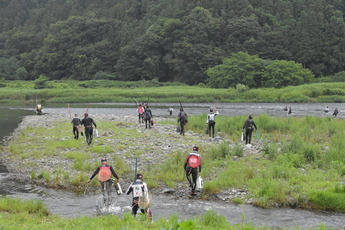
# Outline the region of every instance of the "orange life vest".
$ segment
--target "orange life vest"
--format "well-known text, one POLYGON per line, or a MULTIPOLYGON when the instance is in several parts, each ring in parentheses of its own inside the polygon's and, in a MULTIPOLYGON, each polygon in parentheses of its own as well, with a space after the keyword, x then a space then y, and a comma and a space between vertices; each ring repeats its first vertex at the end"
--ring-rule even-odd
POLYGON ((110 168, 110 166, 102 166, 101 165, 100 170, 98 174, 98 180, 102 182, 109 181, 107 180, 111 179, 112 174, 110 168))
POLYGON ((196 168, 201 165, 201 157, 196 154, 192 154, 188 156, 187 161, 188 166, 192 168, 196 168))

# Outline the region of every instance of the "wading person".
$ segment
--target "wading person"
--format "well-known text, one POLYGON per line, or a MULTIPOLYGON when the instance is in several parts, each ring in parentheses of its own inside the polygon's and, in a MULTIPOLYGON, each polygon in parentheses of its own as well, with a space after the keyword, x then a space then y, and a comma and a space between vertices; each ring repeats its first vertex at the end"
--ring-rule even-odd
POLYGON ((79 137, 79 126, 81 125, 81 121, 77 116, 77 114, 75 114, 75 116, 72 120, 71 122, 73 126, 73 130, 74 138, 75 139, 77 140, 79 137))
POLYGON ((181 106, 180 111, 178 114, 178 119, 177 121, 180 125, 180 135, 185 135, 185 131, 184 129, 185 125, 188 121, 188 116, 184 111, 182 107, 181 106))
POLYGON ((337 108, 336 107, 333 113, 333 116, 336 117, 339 112, 337 108))
POLYGON ((147 186, 145 182, 143 182, 143 175, 141 174, 137 174, 135 182, 131 184, 130 185, 126 192, 127 196, 128 195, 132 193, 132 215, 135 216, 136 216, 138 209, 140 208, 142 213, 147 213, 147 207, 143 208, 144 207, 139 207, 139 199, 146 199, 146 201, 146 202, 150 202, 147 200, 148 198, 148 190, 147 186))
POLYGON ((35 113, 36 111, 36 115, 42 115, 42 105, 41 104, 37 104, 36 106, 35 113))
POLYGON ((118 176, 115 172, 112 166, 107 164, 107 159, 103 158, 102 160, 101 158, 101 166, 98 167, 94 173, 93 173, 88 181, 89 184, 93 178, 98 174, 98 179, 100 183, 102 193, 103 197, 103 202, 108 205, 110 205, 112 200, 111 194, 112 192, 112 186, 113 182, 112 177, 113 175, 117 180, 118 183, 120 180, 118 176))
POLYGON ((142 104, 139 104, 138 108, 137 109, 139 120, 139 124, 142 123, 144 123, 143 117, 144 111, 144 107, 143 109, 142 104))
POLYGON ((172 116, 173 110, 174 109, 170 107, 168 111, 169 111, 169 115, 172 116))
POLYGON ((184 165, 184 169, 186 174, 186 176, 191 188, 191 192, 189 193, 193 196, 197 194, 195 192, 197 179, 198 175, 198 171, 200 174, 202 167, 202 159, 199 153, 198 152, 199 149, 198 146, 194 146, 193 148, 193 152, 189 153, 187 157, 184 165), (190 175, 192 175, 192 179, 191 180, 190 175))
POLYGON ((145 126, 146 130, 148 126, 150 130, 151 127, 151 124, 152 112, 149 106, 150 105, 146 105, 144 113, 145 126))
POLYGON ((208 131, 210 138, 212 134, 213 139, 214 138, 214 134, 215 130, 214 130, 216 122, 215 121, 215 116, 219 115, 219 112, 218 111, 214 112, 214 111, 211 107, 210 112, 207 117, 208 131), (212 129, 212 133, 211 131, 212 129))
POLYGON ((245 138, 246 144, 251 144, 251 141, 252 133, 253 131, 255 126, 255 129, 257 129, 257 127, 255 123, 252 119, 252 115, 251 114, 245 122, 243 126, 243 130, 245 131, 245 138))
POLYGON ((86 142, 90 145, 92 141, 93 137, 93 125, 94 125, 96 129, 98 127, 92 118, 88 116, 88 113, 85 113, 83 118, 81 124, 84 125, 85 129, 86 142))

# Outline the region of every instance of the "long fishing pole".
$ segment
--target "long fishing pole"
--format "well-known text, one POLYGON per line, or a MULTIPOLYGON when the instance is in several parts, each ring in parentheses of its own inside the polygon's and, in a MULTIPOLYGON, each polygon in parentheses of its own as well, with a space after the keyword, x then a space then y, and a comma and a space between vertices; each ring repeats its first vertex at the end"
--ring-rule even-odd
POLYGON ((137 100, 133 97, 134 101, 136 102, 136 106, 138 106, 138 104, 137 100))
POLYGON ((88 104, 87 108, 85 113, 87 114, 90 106, 90 104, 88 104))
POLYGON ((89 183, 87 183, 85 190, 83 195, 85 195, 89 185, 89 183))
POLYGON ((136 178, 137 176, 136 177, 137 173, 138 163, 138 158, 136 157, 135 169, 134 178, 134 183, 136 180, 136 178))
POLYGON ((68 107, 69 117, 71 120, 71 115, 70 106, 68 103, 68 107))

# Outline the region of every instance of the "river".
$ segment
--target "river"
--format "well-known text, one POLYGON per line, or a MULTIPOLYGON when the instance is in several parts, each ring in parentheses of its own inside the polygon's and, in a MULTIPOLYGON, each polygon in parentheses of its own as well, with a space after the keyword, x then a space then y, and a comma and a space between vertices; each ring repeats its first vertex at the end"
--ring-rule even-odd
MULTIPOLYGON (((243 205, 229 204, 222 202, 212 202, 189 199, 182 199, 176 200, 168 195, 157 194, 153 197, 152 204, 152 210, 155 218, 162 217, 164 218, 176 213, 181 219, 191 218, 202 214, 209 210, 213 210, 226 217, 231 224, 236 224, 244 222, 274 228, 294 228, 297 226, 302 229, 309 228, 314 228, 322 224, 333 229, 344 229, 345 225, 345 214, 329 212, 315 212, 297 209, 285 208, 262 209, 248 205, 243 205)), ((5 168, 6 162, 0 163, 0 194, 12 197, 24 199, 39 199, 46 205, 52 213, 65 217, 92 216, 101 215, 105 213, 111 213, 115 215, 120 215, 130 211, 131 197, 124 195, 119 196, 114 193, 114 204, 108 209, 100 208, 98 204, 100 199, 100 193, 88 192, 84 195, 68 191, 55 190, 33 185, 29 183, 21 183, 13 179, 12 174, 5 168)), ((274 104, 244 104, 211 104, 219 110, 221 114, 230 115, 244 115, 251 114, 256 115, 264 113, 274 116, 287 116, 283 109, 286 105, 274 104)), ((5 136, 9 135, 17 126, 23 116, 35 113, 32 108, 19 107, 13 108, 4 105, 0 110, 0 140, 5 136)), ((128 104, 91 104, 88 110, 90 114, 102 113, 106 114, 133 115, 135 108, 128 104)), ((331 112, 327 114, 322 111, 326 104, 292 104, 294 115, 299 116, 311 115, 322 116, 332 116, 331 112)), ((184 107, 188 114, 195 114, 206 113, 210 105, 206 104, 185 104, 184 107)), ((168 116, 167 108, 171 106, 177 111, 180 104, 152 104, 154 114, 158 116, 168 116)), ((69 114, 67 107, 43 107, 43 113, 64 113, 69 114)), ((83 114, 87 109, 79 105, 79 107, 71 105, 71 113, 83 114)), ((345 108, 345 104, 327 104, 332 111, 332 107, 337 107, 340 111, 339 117, 342 117, 341 109, 345 108)))

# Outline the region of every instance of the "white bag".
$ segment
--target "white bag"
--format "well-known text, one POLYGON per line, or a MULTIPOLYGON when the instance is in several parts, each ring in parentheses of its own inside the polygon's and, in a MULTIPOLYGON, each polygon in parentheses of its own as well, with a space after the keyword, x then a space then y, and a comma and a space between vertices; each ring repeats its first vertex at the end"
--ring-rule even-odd
POLYGON ((95 137, 99 137, 98 130, 96 128, 94 131, 95 137))
POLYGON ((241 137, 241 141, 244 141, 244 133, 242 131, 241 137))
POLYGON ((115 185, 115 189, 117 194, 120 195, 123 193, 122 190, 122 189, 119 183, 116 183, 115 185))
POLYGON ((196 189, 201 190, 203 187, 203 181, 201 176, 198 176, 196 183, 196 189))

